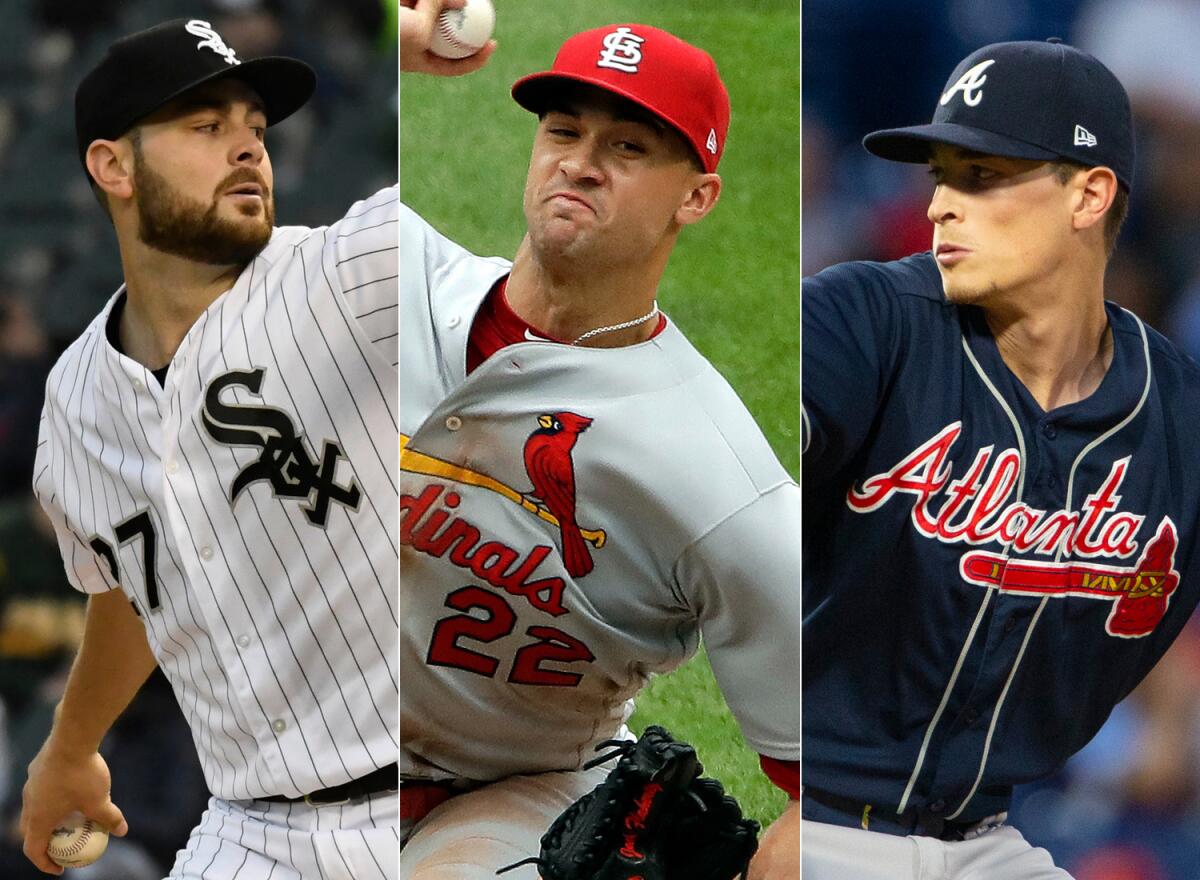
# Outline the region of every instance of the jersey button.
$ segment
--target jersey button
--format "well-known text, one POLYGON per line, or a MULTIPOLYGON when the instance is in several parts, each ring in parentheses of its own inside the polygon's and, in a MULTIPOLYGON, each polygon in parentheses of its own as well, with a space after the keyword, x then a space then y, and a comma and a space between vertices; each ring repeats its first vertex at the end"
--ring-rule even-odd
POLYGON ((452 329, 458 326, 461 321, 461 317, 458 315, 453 315, 447 322, 447 326, 452 329))
POLYGON ((282 719, 277 719, 272 723, 272 727, 276 733, 282 733, 286 729, 287 725, 286 721, 282 719))
POLYGON ((447 417, 445 421, 445 427, 450 431, 458 431, 462 425, 462 421, 460 417, 451 415, 447 417))
POLYGON ((200 549, 199 554, 203 560, 208 561, 212 559, 214 554, 212 548, 206 545, 200 549))
POLYGON ((172 459, 167 462, 165 468, 167 473, 172 475, 177 473, 179 469, 178 461, 172 459))
POLYGON ((1003 629, 1006 634, 1010 633, 1018 627, 1019 623, 1018 619, 1014 617, 1009 617, 1004 624, 1003 629))
POLYGON ((136 391, 140 391, 144 389, 144 383, 139 379, 134 379, 132 384, 136 391))
POLYGON ((932 813, 940 813, 945 810, 946 805, 944 800, 939 799, 933 802, 928 806, 928 810, 932 813))
POLYGON ((1054 425, 1052 422, 1048 422, 1043 425, 1042 431, 1045 437, 1052 440, 1055 439, 1057 433, 1054 425))
POLYGON ((968 707, 965 711, 963 717, 964 724, 969 727, 974 725, 979 718, 979 715, 977 711, 974 707, 968 707))
POLYGON ((251 641, 250 637, 244 634, 239 636, 236 640, 238 646, 242 648, 246 648, 250 645, 251 641))

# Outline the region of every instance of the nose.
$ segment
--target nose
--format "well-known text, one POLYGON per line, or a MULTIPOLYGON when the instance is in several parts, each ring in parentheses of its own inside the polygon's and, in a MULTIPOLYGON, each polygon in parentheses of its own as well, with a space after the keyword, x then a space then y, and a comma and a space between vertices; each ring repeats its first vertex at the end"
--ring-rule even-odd
POLYGON ((239 136, 231 148, 231 159, 235 165, 245 165, 251 167, 256 167, 261 164, 266 154, 265 147, 252 128, 246 127, 239 136))
POLYGON ((605 174, 599 156, 598 144, 591 137, 581 137, 566 150, 560 159, 559 170, 573 183, 598 184, 603 182, 605 174))
POLYGON ((943 182, 936 186, 927 211, 928 219, 935 224, 940 224, 961 218, 961 209, 957 202, 952 189, 943 182))

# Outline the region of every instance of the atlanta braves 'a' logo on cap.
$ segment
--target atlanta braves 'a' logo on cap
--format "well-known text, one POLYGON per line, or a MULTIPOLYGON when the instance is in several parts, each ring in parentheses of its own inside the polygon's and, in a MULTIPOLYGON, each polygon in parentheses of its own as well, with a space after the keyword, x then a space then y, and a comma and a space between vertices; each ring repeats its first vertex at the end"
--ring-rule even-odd
POLYGON ((230 371, 213 379, 206 389, 201 419, 209 436, 223 445, 256 447, 261 450, 259 458, 242 467, 230 486, 230 502, 235 502, 243 490, 258 481, 268 481, 275 497, 307 500, 302 509, 311 524, 323 526, 327 524, 331 500, 357 511, 362 493, 353 477, 345 484, 336 483, 336 471, 340 460, 346 457, 336 441, 324 441, 319 459, 314 456, 304 435, 298 432, 290 415, 282 410, 266 406, 230 404, 221 400, 221 393, 230 387, 240 387, 259 397, 266 371, 263 367, 246 371, 230 371))
POLYGON ((224 58, 227 64, 236 65, 241 63, 233 49, 226 44, 222 38, 207 21, 193 19, 186 23, 185 28, 189 33, 202 39, 197 45, 197 49, 209 49, 224 58))
POLYGON ((987 80, 987 75, 983 72, 995 63, 994 59, 988 59, 977 64, 970 68, 958 79, 954 85, 941 96, 939 104, 943 106, 947 105, 957 92, 961 91, 963 95, 963 100, 966 105, 973 107, 977 106, 983 98, 982 87, 987 80))
POLYGON ((645 41, 643 37, 634 34, 628 26, 621 26, 603 38, 603 47, 596 66, 613 69, 628 73, 637 73, 642 59, 641 44, 645 41))

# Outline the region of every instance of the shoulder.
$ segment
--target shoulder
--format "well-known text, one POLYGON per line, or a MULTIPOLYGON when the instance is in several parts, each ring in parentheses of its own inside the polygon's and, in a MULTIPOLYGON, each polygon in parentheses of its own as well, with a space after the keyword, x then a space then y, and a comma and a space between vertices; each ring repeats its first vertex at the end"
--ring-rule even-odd
POLYGON ((1121 334, 1135 345, 1142 347, 1154 381, 1161 391, 1175 389, 1190 398, 1200 396, 1200 364, 1176 347, 1170 340, 1129 311, 1110 302, 1107 306, 1114 334, 1121 334))
POLYGON ((945 300, 940 275, 932 255, 927 252, 891 262, 858 261, 836 264, 804 280, 804 293, 827 291, 848 295, 854 294, 913 298, 944 304, 945 300))
POLYGON ((690 342, 676 326, 670 325, 653 341, 670 366, 664 373, 673 378, 676 401, 670 408, 676 410, 672 416, 660 419, 660 424, 678 438, 679 442, 669 453, 673 456, 681 451, 677 463, 683 470, 704 473, 708 483, 723 493, 734 486, 741 486, 749 497, 763 493, 790 480, 759 426, 737 393, 721 373, 690 342), (721 479, 715 478, 718 471, 724 473, 721 479))
POLYGON ((49 372, 46 385, 46 403, 48 408, 63 408, 80 381, 80 376, 87 372, 106 344, 106 327, 113 305, 124 290, 122 286, 82 332, 61 354, 49 372))

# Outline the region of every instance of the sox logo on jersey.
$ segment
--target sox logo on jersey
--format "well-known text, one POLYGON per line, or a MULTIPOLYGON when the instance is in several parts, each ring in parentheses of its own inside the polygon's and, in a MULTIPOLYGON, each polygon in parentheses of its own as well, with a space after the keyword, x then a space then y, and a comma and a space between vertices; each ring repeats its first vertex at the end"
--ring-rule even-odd
POLYGON ((304 435, 297 433, 294 420, 285 411, 267 406, 232 405, 222 402, 221 393, 228 387, 242 387, 258 397, 266 371, 260 367, 252 370, 227 372, 213 379, 206 390, 201 418, 206 431, 214 440, 229 446, 253 446, 261 449, 260 458, 242 468, 230 486, 230 501, 235 503, 242 491, 257 480, 269 481, 275 497, 310 499, 302 508, 309 521, 315 525, 326 526, 330 502, 334 501, 356 511, 363 495, 353 477, 345 486, 334 482, 339 461, 346 457, 337 441, 324 440, 319 460, 313 456, 304 435))
POLYGON ((977 545, 1001 541, 1011 551, 1053 556, 1052 561, 1009 559, 1007 555, 973 550, 962 555, 959 572, 967 582, 1008 592, 1064 598, 1069 596, 1114 601, 1114 607, 1106 622, 1107 634, 1132 639, 1150 634, 1162 618, 1180 578, 1173 564, 1179 536, 1172 518, 1163 515, 1154 537, 1132 567, 1083 562, 1078 559, 1129 559, 1139 551, 1136 536, 1146 517, 1117 509, 1130 457, 1114 461, 1102 485, 1085 499, 1079 511, 1035 509, 1019 501, 1009 501, 1020 481, 1021 459, 1016 449, 1006 449, 994 457, 992 445, 979 450, 963 477, 951 482, 950 450, 962 431, 962 422, 956 420, 887 471, 864 479, 860 488, 852 486, 845 497, 850 510, 863 514, 877 509, 900 493, 917 496, 910 516, 915 529, 924 536, 947 544, 962 543, 977 545))

